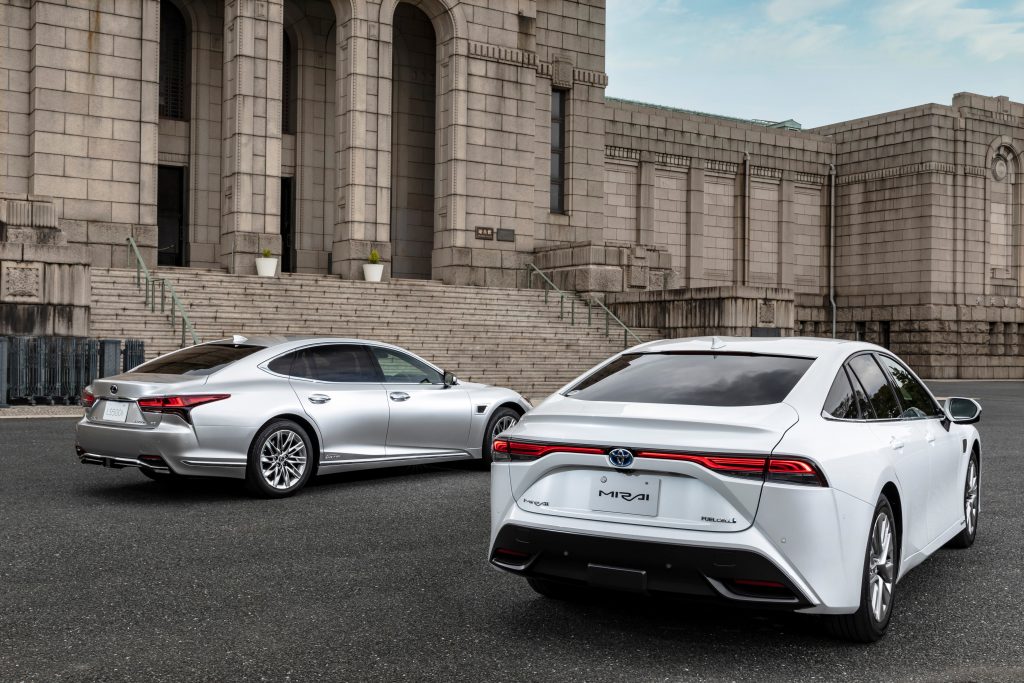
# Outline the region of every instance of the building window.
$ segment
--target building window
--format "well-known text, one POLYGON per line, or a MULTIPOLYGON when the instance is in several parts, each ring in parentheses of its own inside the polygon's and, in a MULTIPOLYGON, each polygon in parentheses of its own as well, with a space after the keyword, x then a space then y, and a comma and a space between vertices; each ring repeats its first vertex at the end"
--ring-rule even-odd
POLYGON ((550 183, 550 212, 555 213, 565 213, 565 182, 566 154, 565 131, 567 91, 554 89, 552 93, 551 102, 551 160, 550 183))
POLYGON ((160 12, 159 90, 159 114, 161 118, 180 120, 189 120, 189 86, 188 59, 189 37, 187 25, 183 16, 174 4, 168 0, 162 0, 160 12))
POLYGON ((283 35, 282 80, 282 133, 292 134, 296 133, 297 93, 297 55, 293 52, 291 38, 286 30, 283 35))

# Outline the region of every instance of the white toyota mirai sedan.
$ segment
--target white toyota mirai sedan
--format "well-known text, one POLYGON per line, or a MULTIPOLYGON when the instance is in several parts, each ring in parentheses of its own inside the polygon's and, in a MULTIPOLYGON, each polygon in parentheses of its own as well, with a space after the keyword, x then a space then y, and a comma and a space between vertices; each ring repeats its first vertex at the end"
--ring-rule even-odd
POLYGON ((805 338, 761 339, 701 338, 651 342, 626 350, 559 390, 493 443, 491 564, 526 578, 536 591, 551 598, 571 598, 601 587, 644 594, 692 596, 757 607, 776 607, 825 616, 834 635, 868 643, 883 636, 890 620, 897 581, 943 545, 965 548, 974 543, 980 505, 980 438, 972 424, 980 419, 981 407, 972 399, 950 398, 940 403, 904 363, 885 349, 867 343, 805 338))

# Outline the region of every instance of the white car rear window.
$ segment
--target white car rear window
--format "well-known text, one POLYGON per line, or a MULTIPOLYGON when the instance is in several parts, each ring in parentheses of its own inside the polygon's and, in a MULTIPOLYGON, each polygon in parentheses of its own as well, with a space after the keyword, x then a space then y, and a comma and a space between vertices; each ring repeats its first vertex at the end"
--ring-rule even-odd
POLYGON ((579 400, 715 406, 745 406, 774 404, 783 401, 815 359, 774 355, 723 353, 635 353, 624 355, 585 378, 565 394, 579 400))

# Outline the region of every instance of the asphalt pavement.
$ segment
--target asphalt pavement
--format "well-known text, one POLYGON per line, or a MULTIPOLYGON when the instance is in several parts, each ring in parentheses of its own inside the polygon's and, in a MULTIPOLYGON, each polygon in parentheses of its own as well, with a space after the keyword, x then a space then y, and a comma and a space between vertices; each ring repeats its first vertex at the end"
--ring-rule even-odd
POLYGON ((935 382, 936 394, 977 396, 983 404, 983 502, 977 542, 969 551, 941 550, 899 584, 894 619, 884 640, 868 647, 829 639, 816 617, 627 598, 587 604, 560 603, 537 597, 521 579, 492 570, 486 561, 488 534, 488 472, 467 466, 421 467, 321 477, 296 497, 275 501, 248 498, 239 482, 208 480, 156 484, 136 472, 79 465, 73 455, 73 419, 0 420, 0 681, 490 681, 879 681, 1024 682, 1024 514, 1024 382, 935 382))

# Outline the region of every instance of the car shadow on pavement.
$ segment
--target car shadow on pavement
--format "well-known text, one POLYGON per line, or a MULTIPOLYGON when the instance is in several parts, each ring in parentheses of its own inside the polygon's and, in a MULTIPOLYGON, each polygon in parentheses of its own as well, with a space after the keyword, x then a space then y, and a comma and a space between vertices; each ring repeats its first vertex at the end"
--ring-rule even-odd
POLYGON ((200 503, 204 502, 240 500, 273 504, 277 502, 330 495, 333 491, 351 487, 416 477, 422 478, 432 473, 445 476, 457 476, 465 468, 440 465, 415 465, 400 467, 362 470, 329 474, 315 477, 301 490, 293 496, 278 501, 258 498, 247 491, 243 480, 211 477, 175 477, 171 479, 154 481, 145 478, 139 473, 137 481, 107 480, 101 485, 93 485, 84 490, 85 495, 123 504, 157 504, 169 502, 200 503))
POLYGON ((521 627, 536 630, 546 624, 552 628, 551 637, 557 637, 565 620, 585 620, 591 627, 588 632, 608 639, 610 648, 621 631, 629 632, 632 639, 647 637, 683 641, 691 645, 708 644, 710 653, 727 641, 731 651, 748 641, 751 646, 764 646, 766 636, 812 641, 820 645, 845 645, 826 635, 819 617, 780 610, 752 609, 696 599, 676 598, 641 598, 626 594, 602 593, 580 601, 556 601, 538 597, 533 610, 511 617, 509 627, 515 629, 516 618, 522 618, 521 627), (547 619, 538 619, 536 609, 548 611, 547 619))

